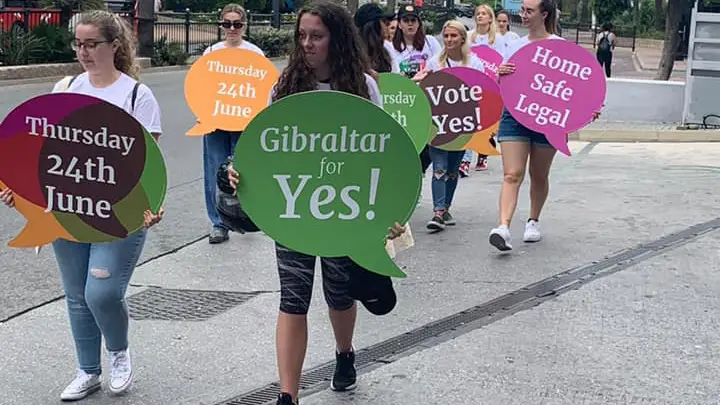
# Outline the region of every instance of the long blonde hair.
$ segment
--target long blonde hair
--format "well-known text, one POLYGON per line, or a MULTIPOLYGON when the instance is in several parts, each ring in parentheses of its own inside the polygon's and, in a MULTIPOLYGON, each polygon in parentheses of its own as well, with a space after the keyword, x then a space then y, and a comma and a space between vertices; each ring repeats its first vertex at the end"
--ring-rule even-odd
POLYGON ((116 69, 129 76, 137 80, 139 77, 139 67, 136 60, 136 52, 135 39, 131 28, 127 21, 118 16, 114 13, 103 10, 91 10, 81 14, 78 24, 89 25, 96 26, 106 41, 113 41, 117 40, 119 45, 114 56, 114 65, 116 69))
POLYGON ((491 7, 486 4, 480 4, 476 9, 474 14, 474 18, 476 23, 476 27, 473 31, 471 35, 471 42, 474 43, 478 35, 482 35, 478 32, 477 23, 477 16, 481 10, 485 10, 489 14, 490 18, 490 22, 487 34, 488 36, 488 44, 492 46, 495 42, 496 38, 497 27, 495 19, 496 19, 495 14, 491 7))
MULTIPOLYGON (((458 20, 448 20, 443 26, 442 32, 444 33, 446 28, 453 28, 459 31, 463 40, 461 50, 463 65, 468 65, 470 55, 467 29, 463 23, 458 20)), ((438 57, 439 62, 441 66, 446 65, 448 58, 447 50, 445 46, 444 46, 438 57)))

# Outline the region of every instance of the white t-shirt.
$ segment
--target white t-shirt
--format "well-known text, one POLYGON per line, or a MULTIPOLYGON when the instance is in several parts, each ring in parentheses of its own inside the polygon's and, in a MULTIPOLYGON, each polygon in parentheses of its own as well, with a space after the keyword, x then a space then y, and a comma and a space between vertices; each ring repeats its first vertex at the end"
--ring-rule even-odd
POLYGON ((133 90, 137 81, 129 76, 123 73, 117 81, 108 87, 102 88, 95 87, 90 83, 87 72, 77 76, 66 90, 62 90, 65 85, 65 80, 62 80, 55 84, 52 93, 63 92, 69 92, 88 95, 104 100, 121 108, 130 114, 148 131, 153 134, 162 134, 161 115, 160 108, 158 103, 149 87, 141 83, 138 88, 134 108, 134 110, 132 104, 132 96, 133 90))
MULTIPOLYGON (((383 100, 377 83, 374 78, 368 74, 365 74, 366 82, 368 89, 370 100, 379 107, 383 109, 383 100)), ((315 90, 332 90, 330 83, 323 82, 319 82, 315 90)), ((268 102, 268 105, 272 104, 272 100, 274 96, 277 88, 273 86, 268 102)))
MULTIPOLYGON (((504 62, 507 62, 510 58, 515 53, 524 46, 530 43, 528 36, 525 36, 513 41, 509 41, 506 50, 504 54, 504 62)), ((564 38, 553 34, 546 39, 557 39, 564 40, 564 38)))
MULTIPOLYGON (((261 55, 265 56, 264 52, 260 48, 254 44, 244 39, 237 48, 241 49, 245 49, 253 51, 261 55)), ((225 42, 226 41, 222 41, 214 44, 204 50, 203 55, 206 55, 211 52, 221 49, 228 48, 225 42)))
POLYGON ((441 64, 439 58, 440 60, 440 54, 436 55, 431 58, 426 67, 426 69, 433 72, 444 69, 450 67, 467 67, 476 69, 482 72, 486 71, 485 70, 484 63, 474 54, 470 52, 467 65, 463 64, 462 61, 458 61, 452 60, 448 58, 446 63, 441 64))
POLYGON ((503 56, 507 45, 507 38, 501 35, 496 33, 495 41, 491 46, 489 43, 489 34, 476 35, 475 40, 472 40, 472 33, 468 33, 468 36, 471 48, 477 46, 483 45, 487 45, 498 52, 503 56))
POLYGON ((404 74, 409 77, 413 77, 418 72, 422 70, 426 65, 429 59, 438 54, 442 49, 442 47, 437 39, 430 35, 426 35, 425 44, 421 50, 415 50, 414 45, 406 45, 406 48, 401 52, 396 50, 391 41, 385 41, 384 46, 391 56, 393 63, 392 72, 404 74))

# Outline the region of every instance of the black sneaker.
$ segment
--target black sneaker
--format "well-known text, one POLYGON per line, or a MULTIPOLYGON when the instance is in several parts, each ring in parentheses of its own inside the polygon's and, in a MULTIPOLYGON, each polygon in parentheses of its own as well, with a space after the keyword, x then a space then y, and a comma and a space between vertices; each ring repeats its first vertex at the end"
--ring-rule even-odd
POLYGON ((445 212, 442 217, 443 220, 445 224, 449 226, 453 226, 456 225, 456 221, 455 220, 449 212, 450 211, 445 211, 445 212))
POLYGON ((356 370, 354 366, 355 360, 355 355, 353 351, 346 353, 336 353, 336 362, 335 371, 330 386, 333 391, 347 391, 355 388, 357 379, 356 370))
POLYGON ((445 222, 442 217, 442 216, 436 214, 427 224, 427 229, 437 231, 443 230, 445 227, 445 222))
POLYGON ((278 397, 278 399, 276 403, 276 405, 299 405, 299 402, 293 402, 292 397, 290 394, 285 393, 281 393, 278 397))
POLYGON ((219 227, 215 227, 217 228, 213 228, 209 236, 209 244, 217 244, 225 242, 229 239, 229 231, 225 228, 219 227))

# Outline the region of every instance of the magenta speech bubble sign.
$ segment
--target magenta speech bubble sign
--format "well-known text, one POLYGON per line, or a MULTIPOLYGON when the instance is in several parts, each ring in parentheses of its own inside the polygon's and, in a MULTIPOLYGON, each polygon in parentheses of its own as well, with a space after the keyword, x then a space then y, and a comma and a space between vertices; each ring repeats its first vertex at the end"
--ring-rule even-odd
POLYGON ((582 47, 568 41, 557 39, 546 39, 525 45, 510 58, 509 63, 515 63, 515 73, 502 77, 500 86, 504 104, 512 116, 521 124, 530 129, 543 134, 556 149, 570 157, 570 152, 567 143, 567 134, 582 128, 592 121, 593 113, 601 109, 606 95, 606 79, 601 67, 593 55, 582 47))
POLYGON ((503 61, 503 56, 498 52, 492 48, 486 45, 479 45, 471 48, 471 51, 484 63, 485 67, 485 73, 489 76, 494 80, 497 80, 498 78, 497 70, 503 61))

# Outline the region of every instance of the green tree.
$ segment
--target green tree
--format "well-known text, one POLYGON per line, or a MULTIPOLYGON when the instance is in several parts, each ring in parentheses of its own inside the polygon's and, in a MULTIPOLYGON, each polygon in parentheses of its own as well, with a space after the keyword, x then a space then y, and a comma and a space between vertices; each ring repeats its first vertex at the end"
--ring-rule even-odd
POLYGON ((656 77, 657 80, 669 80, 673 70, 675 58, 681 39, 679 32, 682 21, 682 17, 694 6, 695 0, 668 0, 665 16, 666 20, 664 46, 656 77))
POLYGON ((595 0, 593 10, 599 24, 603 24, 607 22, 611 22, 618 16, 623 14, 628 8, 627 0, 595 0))

